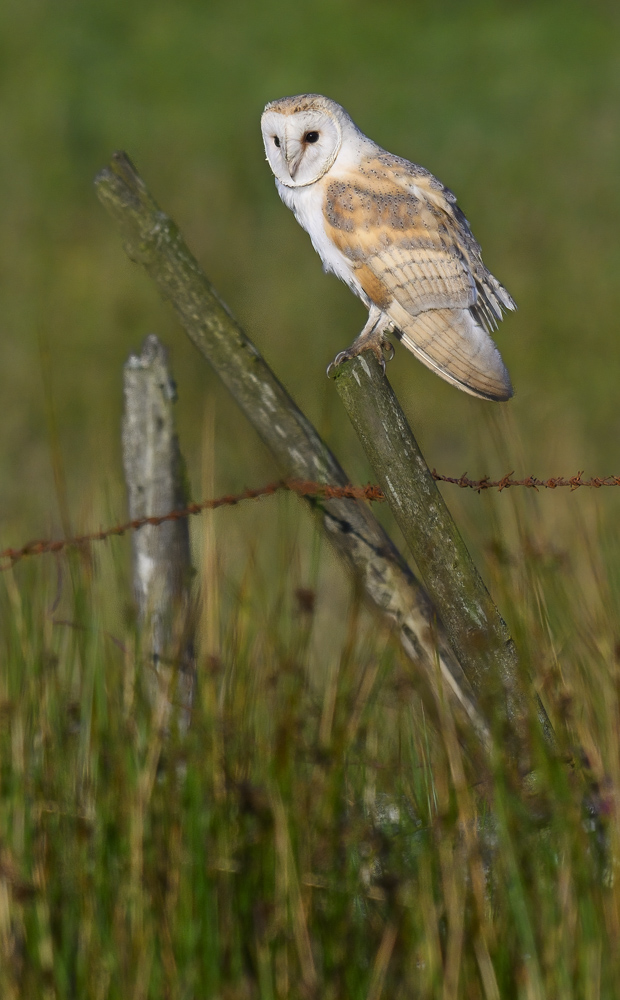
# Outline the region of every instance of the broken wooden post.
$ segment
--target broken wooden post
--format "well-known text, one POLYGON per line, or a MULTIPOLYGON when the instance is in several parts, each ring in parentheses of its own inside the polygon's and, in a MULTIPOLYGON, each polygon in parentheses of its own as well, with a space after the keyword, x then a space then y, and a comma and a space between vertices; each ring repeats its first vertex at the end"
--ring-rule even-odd
MULTIPOLYGON (((184 517, 156 525, 145 525, 132 534, 133 576, 139 619, 149 656, 156 670, 158 686, 172 692, 178 702, 180 726, 185 729, 188 725, 193 693, 195 668, 191 627, 191 563, 188 520, 184 517), (176 695, 170 686, 176 672, 176 695)), ((188 501, 183 465, 174 423, 173 408, 176 392, 167 364, 167 352, 156 336, 146 336, 140 355, 131 354, 124 367, 124 410, 122 431, 123 461, 131 520, 156 516, 185 507, 188 501)))
MULTIPOLYGON (((520 746, 518 757, 524 764, 524 749, 527 745, 528 697, 518 673, 517 653, 507 627, 482 580, 421 452, 405 416, 387 378, 371 350, 335 368, 335 384, 395 518, 408 544, 423 581, 456 655, 471 685, 485 719, 503 733, 507 728, 520 746)), ((552 730, 539 700, 537 709, 546 739, 553 741, 552 730)))

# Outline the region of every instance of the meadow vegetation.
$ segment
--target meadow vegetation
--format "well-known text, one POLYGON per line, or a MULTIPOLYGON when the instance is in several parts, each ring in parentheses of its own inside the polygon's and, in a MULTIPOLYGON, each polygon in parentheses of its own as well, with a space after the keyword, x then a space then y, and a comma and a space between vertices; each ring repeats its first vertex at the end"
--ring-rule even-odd
MULTIPOLYGON (((62 557, 26 560, 0 574, 0 996, 10 998, 453 998, 616 998, 620 979, 619 811, 620 805, 620 549, 617 530, 620 489, 470 495, 447 486, 443 492, 518 645, 523 671, 531 675, 556 729, 560 753, 544 749, 532 719, 533 779, 512 772, 498 737, 492 764, 476 773, 446 710, 433 727, 417 699, 415 669, 364 606, 297 499, 279 496, 192 521, 199 615, 195 712, 187 733, 148 697, 150 668, 134 618, 127 540, 62 557)), ((179 389, 178 426, 195 498, 273 480, 274 464, 137 268, 130 265, 92 190, 92 179, 114 148, 126 148, 232 309, 357 483, 371 475, 324 368, 362 326, 363 310, 346 289, 324 275, 307 239, 277 198, 261 147, 258 120, 264 102, 287 93, 319 90, 342 102, 365 131, 388 148, 427 166, 457 192, 489 264, 520 304, 496 337, 518 392, 508 407, 493 407, 456 392, 400 352, 388 371, 430 464, 448 474, 618 475, 618 217, 620 48, 618 11, 606 3, 440 3, 356 0, 249 3, 100 0, 95 6, 29 0, 0 7, 0 178, 4 208, 0 216, 1 546, 125 519, 119 435, 123 361, 151 330, 168 344, 179 389)), ((377 513, 399 541, 388 511, 377 513)))
MULTIPOLYGON (((56 565, 38 561, 2 575, 3 664, 1 702, 0 990, 5 997, 558 997, 614 997, 618 980, 620 915, 617 875, 619 772, 617 615, 619 594, 592 538, 567 553, 553 552, 538 533, 517 533, 526 522, 520 498, 515 498, 515 544, 498 539, 487 563, 501 598, 511 612, 524 667, 530 668, 556 728, 561 755, 545 751, 532 717, 533 778, 526 784, 512 771, 498 739, 491 768, 476 771, 456 739, 454 724, 446 710, 438 729, 430 724, 416 696, 416 670, 377 622, 368 618, 317 536, 298 536, 296 503, 289 498, 262 502, 260 516, 281 524, 281 550, 267 577, 254 552, 239 581, 226 572, 226 541, 217 541, 209 521, 196 526, 194 541, 203 571, 198 677, 193 720, 188 732, 178 731, 176 712, 163 730, 163 700, 149 701, 149 666, 127 604, 126 560, 120 542, 56 565), (573 575, 579 559, 591 563, 588 582, 573 575), (340 603, 341 629, 328 627, 336 611, 329 601, 340 603), (278 584, 266 587, 279 563, 278 584)), ((232 525, 238 511, 215 511, 232 525)))

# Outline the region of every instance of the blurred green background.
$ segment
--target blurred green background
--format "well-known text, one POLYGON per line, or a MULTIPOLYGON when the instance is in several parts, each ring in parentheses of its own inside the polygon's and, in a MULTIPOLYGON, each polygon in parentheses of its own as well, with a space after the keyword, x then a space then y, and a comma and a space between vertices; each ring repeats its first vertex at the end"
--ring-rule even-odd
MULTIPOLYGON (((179 390, 178 424, 196 498, 201 494, 205 426, 215 418, 215 490, 261 484, 275 474, 271 460, 140 269, 126 260, 115 228, 95 198, 91 180, 117 147, 127 150, 163 208, 172 214, 216 287, 299 403, 325 434, 354 481, 372 478, 324 368, 336 352, 349 344, 364 323, 364 307, 334 278, 325 276, 307 237, 278 199, 261 145, 259 121, 264 102, 291 93, 320 91, 342 103, 362 129, 387 149, 428 167, 456 192, 490 267, 516 298, 520 311, 502 324, 496 339, 516 387, 516 398, 504 407, 475 400, 441 382, 400 348, 388 371, 431 465, 450 475, 516 472, 520 475, 620 474, 620 415, 618 405, 620 272, 620 8, 617 4, 557 2, 401 2, 397 0, 199 0, 104 0, 89 3, 4 0, 0 7, 0 327, 0 542, 12 545, 60 529, 50 453, 50 407, 45 405, 45 384, 52 399, 73 528, 86 528, 108 516, 125 516, 119 435, 123 361, 153 331, 168 345, 179 390), (484 445, 505 423, 513 429, 493 454, 484 445)), ((620 501, 611 490, 595 494, 596 514, 614 522, 620 501)), ((485 520, 485 501, 449 492, 472 522, 485 520)), ((585 502, 556 494, 539 499, 553 524, 561 507, 585 502)))

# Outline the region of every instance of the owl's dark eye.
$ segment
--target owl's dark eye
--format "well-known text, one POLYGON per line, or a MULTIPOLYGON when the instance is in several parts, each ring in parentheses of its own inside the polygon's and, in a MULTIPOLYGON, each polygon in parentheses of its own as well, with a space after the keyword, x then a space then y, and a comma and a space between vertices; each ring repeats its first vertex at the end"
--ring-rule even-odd
POLYGON ((276 136, 273 137, 273 138, 275 146, 279 148, 280 148, 280 139, 276 136))
POLYGON ((308 143, 316 143, 319 139, 319 132, 315 131, 308 131, 304 137, 304 141, 308 143))

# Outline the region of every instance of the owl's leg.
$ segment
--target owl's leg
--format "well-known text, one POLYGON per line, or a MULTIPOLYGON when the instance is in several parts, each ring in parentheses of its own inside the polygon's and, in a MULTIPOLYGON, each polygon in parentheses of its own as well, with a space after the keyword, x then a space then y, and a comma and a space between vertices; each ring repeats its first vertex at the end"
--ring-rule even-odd
POLYGON ((361 332, 348 349, 338 353, 327 369, 327 376, 332 375, 335 368, 343 362, 352 359, 364 351, 372 350, 381 365, 384 373, 386 359, 391 360, 394 355, 393 345, 387 340, 385 335, 390 326, 386 321, 385 315, 380 308, 371 303, 368 320, 361 332))

